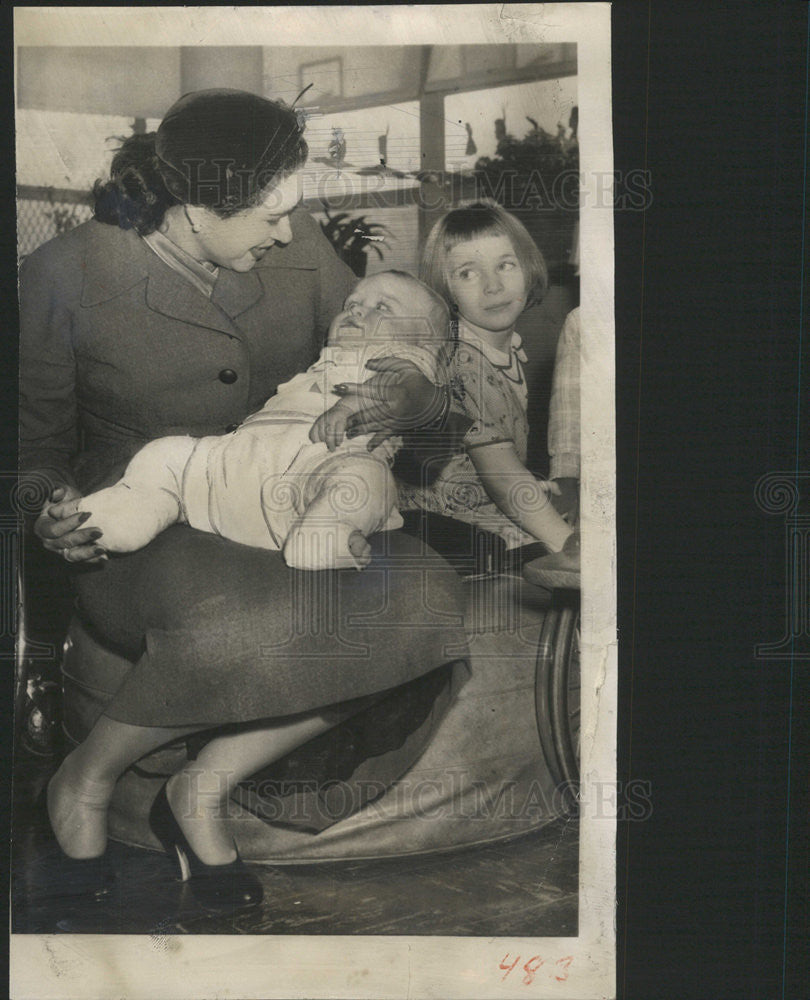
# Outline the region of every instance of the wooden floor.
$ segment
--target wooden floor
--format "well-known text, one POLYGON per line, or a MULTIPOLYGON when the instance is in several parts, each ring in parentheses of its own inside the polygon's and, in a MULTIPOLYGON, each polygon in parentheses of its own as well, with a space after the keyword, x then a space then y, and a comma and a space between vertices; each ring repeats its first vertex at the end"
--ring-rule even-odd
POLYGON ((489 846, 415 858, 292 866, 253 866, 265 887, 262 905, 228 917, 204 912, 196 903, 188 885, 181 883, 168 856, 111 843, 107 853, 116 878, 106 895, 94 896, 95 878, 74 877, 53 838, 43 811, 33 804, 55 765, 26 758, 16 764, 12 876, 12 929, 14 933, 241 934, 330 934, 518 936, 576 936, 578 923, 578 820, 559 819, 536 833, 489 846))

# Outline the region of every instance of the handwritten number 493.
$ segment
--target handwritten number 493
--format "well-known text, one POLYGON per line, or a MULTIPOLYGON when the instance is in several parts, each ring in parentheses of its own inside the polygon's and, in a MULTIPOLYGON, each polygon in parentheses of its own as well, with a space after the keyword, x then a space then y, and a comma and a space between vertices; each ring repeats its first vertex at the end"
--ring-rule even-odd
MULTIPOLYGON (((539 968, 545 964, 543 959, 539 956, 532 956, 522 967, 522 971, 526 973, 522 981, 527 986, 532 984, 539 968)), ((573 956, 567 956, 556 961, 554 965, 561 968, 562 974, 553 976, 557 981, 564 982, 568 977, 568 970, 573 960, 573 956)), ((505 970, 502 980, 503 982, 521 960, 521 956, 517 956, 511 964, 507 964, 510 957, 508 952, 499 965, 500 969, 505 970)))

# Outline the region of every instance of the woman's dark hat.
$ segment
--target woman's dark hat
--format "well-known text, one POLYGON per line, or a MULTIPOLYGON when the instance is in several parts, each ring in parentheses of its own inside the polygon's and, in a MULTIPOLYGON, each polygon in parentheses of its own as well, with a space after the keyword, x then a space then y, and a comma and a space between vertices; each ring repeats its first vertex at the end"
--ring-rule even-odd
POLYGON ((174 196, 184 203, 224 209, 244 207, 259 192, 277 177, 297 169, 305 161, 307 148, 302 136, 303 126, 295 112, 283 104, 244 91, 224 89, 211 89, 185 94, 169 109, 157 131, 155 146, 165 183, 174 196))

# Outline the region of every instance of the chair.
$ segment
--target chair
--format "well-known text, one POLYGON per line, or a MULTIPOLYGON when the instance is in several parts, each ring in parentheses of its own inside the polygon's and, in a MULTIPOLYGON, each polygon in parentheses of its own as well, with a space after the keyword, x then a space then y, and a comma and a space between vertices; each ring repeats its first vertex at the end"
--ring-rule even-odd
MULTIPOLYGON (((463 583, 468 593, 466 626, 470 655, 471 676, 438 724, 428 717, 414 736, 431 735, 417 763, 379 797, 372 797, 358 811, 316 833, 312 825, 287 822, 297 800, 285 801, 242 787, 231 806, 233 836, 243 859, 276 864, 401 856, 446 850, 507 839, 529 832, 575 810, 578 772, 578 593, 548 590, 531 582, 531 563, 524 572, 468 573, 463 583)), ((129 660, 100 644, 76 614, 70 625, 63 662, 64 730, 70 742, 82 740, 129 667, 129 660)), ((159 849, 145 821, 152 801, 164 780, 189 760, 189 743, 183 740, 148 755, 128 770, 119 781, 110 810, 109 827, 112 838, 142 848, 159 849)), ((353 794, 363 771, 331 786, 328 794, 335 800, 353 794)), ((332 808, 322 795, 316 804, 332 808)))
POLYGON ((66 632, 71 618, 72 602, 65 567, 60 561, 47 554, 39 543, 21 531, 17 523, 18 559, 14 581, 16 586, 17 627, 15 653, 14 734, 16 748, 23 754, 44 759, 58 755, 61 744, 61 721, 60 666, 66 632))
POLYGON ((558 787, 562 789, 572 808, 576 807, 579 788, 581 678, 580 673, 580 646, 581 624, 579 591, 555 588, 544 622, 538 646, 535 691, 538 730, 546 761, 558 787))

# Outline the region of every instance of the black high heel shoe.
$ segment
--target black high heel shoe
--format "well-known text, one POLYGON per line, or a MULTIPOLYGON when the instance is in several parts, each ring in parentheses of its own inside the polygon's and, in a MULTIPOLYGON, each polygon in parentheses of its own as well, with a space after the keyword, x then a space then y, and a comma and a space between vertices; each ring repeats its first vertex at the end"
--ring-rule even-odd
MULTIPOLYGON (((58 845, 51 825, 47 802, 47 785, 35 797, 29 816, 30 824, 26 832, 17 838, 22 850, 31 852, 36 861, 27 877, 29 884, 33 882, 51 897, 58 897, 62 903, 95 908, 102 905, 111 898, 117 886, 117 874, 107 852, 97 857, 88 859, 74 859, 65 854, 58 845)), ((23 828, 23 819, 18 822, 23 828)))
POLYGON ((207 865, 200 860, 191 847, 181 829, 171 809, 164 784, 154 802, 149 815, 150 828, 163 847, 167 854, 176 856, 180 866, 181 881, 190 881, 190 887, 199 902, 207 908, 221 912, 239 909, 260 903, 263 897, 263 889, 258 879, 250 873, 239 857, 233 862, 223 865, 207 865))

